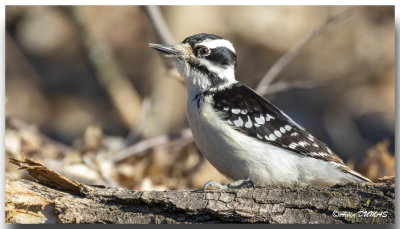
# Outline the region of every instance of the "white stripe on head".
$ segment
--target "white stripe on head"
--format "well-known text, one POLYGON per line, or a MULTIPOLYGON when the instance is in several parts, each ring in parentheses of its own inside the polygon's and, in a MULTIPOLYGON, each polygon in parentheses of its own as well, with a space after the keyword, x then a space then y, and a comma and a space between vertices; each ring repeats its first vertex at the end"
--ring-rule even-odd
POLYGON ((211 49, 219 47, 224 47, 228 49, 234 53, 236 53, 234 48, 231 42, 227 40, 221 39, 214 40, 208 39, 207 39, 197 44, 196 43, 195 47, 199 46, 203 46, 207 47, 211 49))

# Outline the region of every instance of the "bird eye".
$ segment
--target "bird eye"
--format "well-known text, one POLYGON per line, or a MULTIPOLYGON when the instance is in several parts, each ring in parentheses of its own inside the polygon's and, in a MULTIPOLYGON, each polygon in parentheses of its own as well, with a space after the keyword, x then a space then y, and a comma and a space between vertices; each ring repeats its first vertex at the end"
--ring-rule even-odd
POLYGON ((205 47, 202 47, 198 50, 198 54, 202 56, 206 56, 210 54, 210 50, 209 49, 205 47))

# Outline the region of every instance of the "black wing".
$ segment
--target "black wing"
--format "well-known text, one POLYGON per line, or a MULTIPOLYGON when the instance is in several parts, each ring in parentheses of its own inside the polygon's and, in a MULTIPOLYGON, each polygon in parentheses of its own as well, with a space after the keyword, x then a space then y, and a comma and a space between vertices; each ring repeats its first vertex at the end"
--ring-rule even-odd
POLYGON ((221 116, 230 125, 237 130, 247 135, 262 141, 296 152, 305 156, 310 156, 321 159, 338 163, 343 164, 342 160, 329 149, 324 143, 300 126, 284 113, 259 95, 247 86, 238 83, 227 89, 216 92, 213 97, 214 102, 213 106, 221 116))

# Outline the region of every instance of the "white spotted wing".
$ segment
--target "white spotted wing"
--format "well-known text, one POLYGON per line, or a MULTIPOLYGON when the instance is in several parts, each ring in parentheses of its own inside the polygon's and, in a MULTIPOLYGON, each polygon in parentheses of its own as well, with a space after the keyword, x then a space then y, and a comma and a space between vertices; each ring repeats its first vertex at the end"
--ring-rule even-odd
POLYGON ((251 89, 244 85, 238 83, 214 94, 213 99, 213 106, 227 123, 235 129, 247 135, 259 140, 296 152, 305 156, 309 156, 335 162, 342 164, 342 160, 338 157, 321 141, 295 122, 283 112, 259 95, 251 89))

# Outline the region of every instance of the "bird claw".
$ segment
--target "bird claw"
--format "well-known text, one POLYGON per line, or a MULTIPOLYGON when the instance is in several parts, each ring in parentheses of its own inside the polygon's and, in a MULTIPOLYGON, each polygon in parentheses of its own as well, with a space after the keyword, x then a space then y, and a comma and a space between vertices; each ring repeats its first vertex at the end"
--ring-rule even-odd
POLYGON ((220 182, 216 181, 210 181, 206 183, 203 187, 203 190, 207 190, 209 186, 210 187, 214 187, 217 188, 221 190, 228 189, 240 189, 244 187, 246 187, 250 185, 251 187, 255 187, 254 183, 250 180, 249 179, 245 179, 243 180, 239 180, 232 182, 227 185, 222 185, 220 182))
POLYGON ((241 188, 249 186, 249 185, 254 188, 255 187, 254 183, 251 180, 247 179, 243 179, 245 180, 241 180, 235 181, 234 182, 227 184, 228 188, 235 189, 241 189, 241 188))
POLYGON ((224 185, 223 186, 220 182, 216 181, 209 181, 203 186, 203 190, 207 190, 209 186, 210 187, 214 187, 222 190, 224 189, 228 189, 228 186, 224 185))

